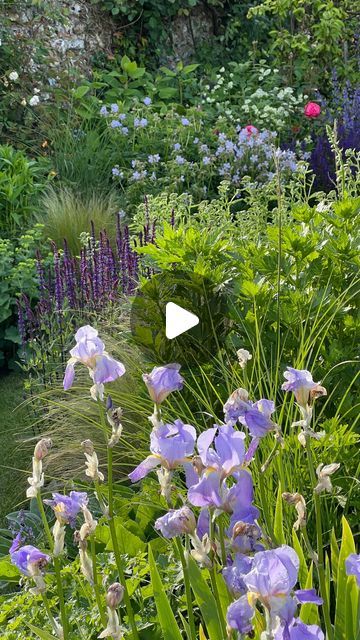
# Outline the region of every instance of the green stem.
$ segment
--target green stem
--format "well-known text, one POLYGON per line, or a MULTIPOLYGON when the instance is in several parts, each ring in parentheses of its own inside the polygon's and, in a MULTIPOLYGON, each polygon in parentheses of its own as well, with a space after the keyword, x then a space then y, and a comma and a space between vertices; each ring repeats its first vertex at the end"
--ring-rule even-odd
POLYGON ((49 547, 51 551, 53 550, 54 542, 53 543, 53 538, 46 516, 40 492, 38 490, 37 495, 37 503, 40 514, 43 524, 48 541, 49 547))
POLYGON ((57 626, 53 616, 51 610, 46 594, 47 593, 42 593, 42 599, 50 622, 52 627, 55 632, 57 631, 57 626))
MULTIPOLYGON (((108 494, 109 524, 110 532, 115 559, 120 582, 124 588, 124 601, 126 606, 129 622, 132 632, 132 640, 139 640, 139 638, 132 607, 127 587, 120 550, 119 548, 114 520, 114 506, 113 483, 113 451, 111 447, 107 447, 108 461, 108 494)), ((106 435, 106 426, 104 408, 100 400, 98 403, 102 430, 106 435)))
POLYGON ((124 588, 124 601, 126 606, 128 617, 132 632, 133 640, 139 640, 139 636, 138 634, 133 611, 128 591, 124 572, 122 564, 122 560, 118 544, 114 520, 110 517, 109 522, 110 531, 115 558, 115 560, 119 576, 119 580, 124 588))
POLYGON ((270 514, 268 507, 268 501, 265 494, 265 490, 263 474, 261 470, 261 465, 258 457, 256 457, 258 475, 261 506, 268 534, 271 539, 276 542, 274 537, 274 533, 271 521, 270 514))
MULTIPOLYGON (((322 607, 327 637, 327 640, 333 640, 333 631, 331 623, 325 573, 322 527, 321 508, 319 494, 313 493, 314 498, 316 525, 317 549, 318 560, 317 567, 320 589, 320 593, 323 600, 322 607)), ((317 483, 310 442, 310 437, 306 435, 306 445, 308 464, 312 488, 313 490, 317 483)))
MULTIPOLYGON (((215 553, 212 553, 212 566, 209 570, 212 587, 218 611, 218 618, 222 629, 223 637, 226 638, 227 636, 226 625, 222 609, 218 588, 216 576, 216 570, 215 563, 216 559, 215 557, 215 553)), ((210 510, 209 526, 210 540, 214 545, 215 539, 215 535, 213 519, 213 515, 210 510)))
MULTIPOLYGON (((61 622, 63 629, 64 636, 64 640, 67 640, 68 636, 68 630, 67 617, 64 597, 61 579, 60 566, 59 559, 54 557, 53 560, 54 567, 59 601, 60 609, 60 614, 61 622)), ((40 513, 46 534, 48 539, 50 550, 53 551, 54 543, 53 539, 48 522, 46 516, 40 492, 37 492, 37 503, 40 513)))
POLYGON ((67 616, 65 603, 63 589, 62 585, 60 567, 60 562, 58 558, 53 557, 53 561, 55 572, 57 588, 59 600, 60 610, 60 615, 62 627, 63 628, 64 640, 68 640, 68 620, 67 616))
POLYGON ((176 536, 175 542, 179 555, 182 566, 183 572, 185 591, 187 606, 190 630, 190 635, 192 640, 196 640, 196 631, 194 614, 193 607, 193 602, 191 589, 188 568, 182 544, 180 538, 176 536))
POLYGON ((93 567, 93 577, 95 597, 99 611, 100 616, 102 624, 105 628, 107 625, 107 620, 102 601, 100 587, 98 580, 96 554, 95 540, 94 536, 91 536, 90 544, 92 561, 93 567))
POLYGON ((223 516, 221 515, 218 520, 219 534, 220 545, 221 551, 221 558, 223 567, 225 567, 227 563, 225 544, 224 531, 224 523, 223 516))

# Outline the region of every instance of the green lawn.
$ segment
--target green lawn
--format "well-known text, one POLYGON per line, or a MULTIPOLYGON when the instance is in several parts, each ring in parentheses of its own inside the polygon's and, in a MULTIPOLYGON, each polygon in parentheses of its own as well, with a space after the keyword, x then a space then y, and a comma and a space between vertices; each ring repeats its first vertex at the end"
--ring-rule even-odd
POLYGON ((24 435, 27 416, 27 410, 23 407, 18 408, 23 399, 23 377, 18 372, 0 376, 0 492, 1 496, 0 505, 0 527, 6 525, 5 515, 21 507, 25 500, 26 470, 30 470, 31 461, 21 445, 21 439, 24 435))

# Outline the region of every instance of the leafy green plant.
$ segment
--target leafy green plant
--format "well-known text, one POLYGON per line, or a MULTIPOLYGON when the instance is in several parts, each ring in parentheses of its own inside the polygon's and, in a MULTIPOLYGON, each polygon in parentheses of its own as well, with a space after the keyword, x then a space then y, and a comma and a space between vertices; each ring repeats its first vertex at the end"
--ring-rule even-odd
POLYGON ((46 180, 44 174, 44 169, 41 164, 33 160, 28 159, 23 152, 17 151, 10 146, 4 145, 0 147, 0 231, 3 237, 15 235, 24 225, 28 225, 31 218, 37 205, 36 199, 44 188, 46 180))
POLYGON ((21 341, 17 328, 16 299, 21 295, 25 295, 30 301, 38 299, 39 293, 36 266, 36 251, 41 244, 43 233, 43 225, 36 224, 28 232, 20 236, 17 242, 7 239, 0 239, 0 276, 1 280, 0 313, 0 363, 4 364, 5 356, 15 356, 14 346, 19 345, 21 341))
POLYGON ((270 32, 271 43, 270 47, 274 57, 276 66, 285 69, 286 75, 290 84, 294 81, 309 84, 317 78, 317 85, 326 86, 326 82, 330 76, 334 63, 348 76, 352 71, 352 62, 348 57, 346 52, 347 46, 351 45, 354 29, 351 3, 345 2, 340 4, 329 1, 318 0, 310 3, 304 2, 294 2, 287 0, 267 0, 250 8, 247 17, 270 15, 273 20, 273 28, 270 32), (318 70, 322 65, 321 74, 318 70))

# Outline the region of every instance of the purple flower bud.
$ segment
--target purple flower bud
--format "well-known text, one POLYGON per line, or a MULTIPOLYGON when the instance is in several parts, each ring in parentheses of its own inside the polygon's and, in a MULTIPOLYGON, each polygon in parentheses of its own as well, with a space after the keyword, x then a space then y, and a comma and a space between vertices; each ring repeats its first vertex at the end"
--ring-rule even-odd
POLYGON ((119 583, 113 583, 109 588, 106 595, 106 600, 107 606, 111 609, 116 609, 122 601, 124 593, 124 587, 119 583))
POLYGON ((148 389, 151 399, 157 404, 161 404, 171 392, 182 389, 183 385, 183 378, 179 373, 180 365, 176 363, 154 368, 150 374, 143 374, 143 379, 148 389))
POLYGON ((176 510, 171 510, 166 514, 155 521, 155 529, 159 530, 164 537, 169 539, 180 535, 194 533, 196 526, 196 520, 194 515, 190 508, 186 505, 176 510))

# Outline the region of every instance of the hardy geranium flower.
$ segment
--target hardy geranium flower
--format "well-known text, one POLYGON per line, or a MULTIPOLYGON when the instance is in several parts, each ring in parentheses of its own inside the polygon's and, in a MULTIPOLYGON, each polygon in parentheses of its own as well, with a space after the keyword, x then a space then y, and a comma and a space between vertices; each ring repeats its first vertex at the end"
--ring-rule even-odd
POLYGON ((320 105, 314 102, 309 102, 305 105, 304 110, 304 114, 307 118, 311 119, 319 117, 320 113, 321 113, 321 109, 320 105))
POLYGON ((23 574, 34 579, 36 586, 35 593, 40 593, 45 590, 45 583, 42 576, 43 570, 50 561, 50 557, 31 545, 27 545, 21 546, 21 537, 19 533, 14 540, 9 551, 12 564, 16 566, 22 574, 23 574))
POLYGON ((255 605, 258 600, 268 611, 271 629, 277 628, 280 622, 284 634, 277 637, 281 638, 288 637, 290 626, 294 624, 294 617, 298 604, 309 603, 318 605, 323 602, 317 595, 314 589, 293 591, 297 581, 299 566, 299 559, 295 551, 287 545, 283 545, 277 549, 257 552, 252 560, 250 571, 243 575, 243 580, 247 592, 228 608, 227 619, 229 626, 243 633, 249 633, 252 629, 252 620, 255 613, 255 605))
POLYGON ((238 421, 242 424, 247 427, 250 433, 253 438, 259 438, 264 436, 270 431, 275 429, 276 425, 272 422, 271 417, 275 410, 275 405, 272 400, 262 399, 255 402, 250 401, 248 393, 245 389, 239 388, 233 392, 223 407, 225 421, 227 425, 233 425, 238 421))
POLYGON ((155 529, 159 529, 164 537, 170 539, 176 536, 193 533, 196 527, 196 522, 194 514, 189 507, 185 505, 179 509, 171 510, 163 516, 157 519, 155 523, 155 529))
POLYGON ((85 325, 78 330, 75 335, 76 345, 70 352, 71 357, 68 361, 65 372, 63 384, 65 390, 67 390, 72 386, 75 376, 75 364, 81 363, 88 368, 90 376, 94 383, 90 391, 93 398, 103 397, 103 387, 104 383, 114 381, 125 373, 125 368, 123 364, 110 356, 105 350, 105 346, 98 336, 98 331, 89 325, 85 325))
POLYGON ((183 377, 179 374, 180 366, 177 362, 163 366, 154 368, 150 374, 143 374, 143 379, 148 389, 150 396, 154 403, 161 404, 171 392, 182 389, 183 385, 183 377))
POLYGON ((152 431, 150 439, 150 448, 151 454, 142 462, 138 466, 134 471, 129 474, 129 477, 132 482, 136 482, 146 476, 151 470, 160 465, 167 470, 172 470, 187 461, 193 453, 196 437, 196 431, 194 427, 184 423, 179 419, 172 424, 167 424, 161 425, 152 431))
POLYGON ((348 556, 345 562, 346 570, 346 574, 355 576, 357 584, 358 584, 359 588, 360 588, 360 554, 356 555, 358 554, 353 553, 348 556))

